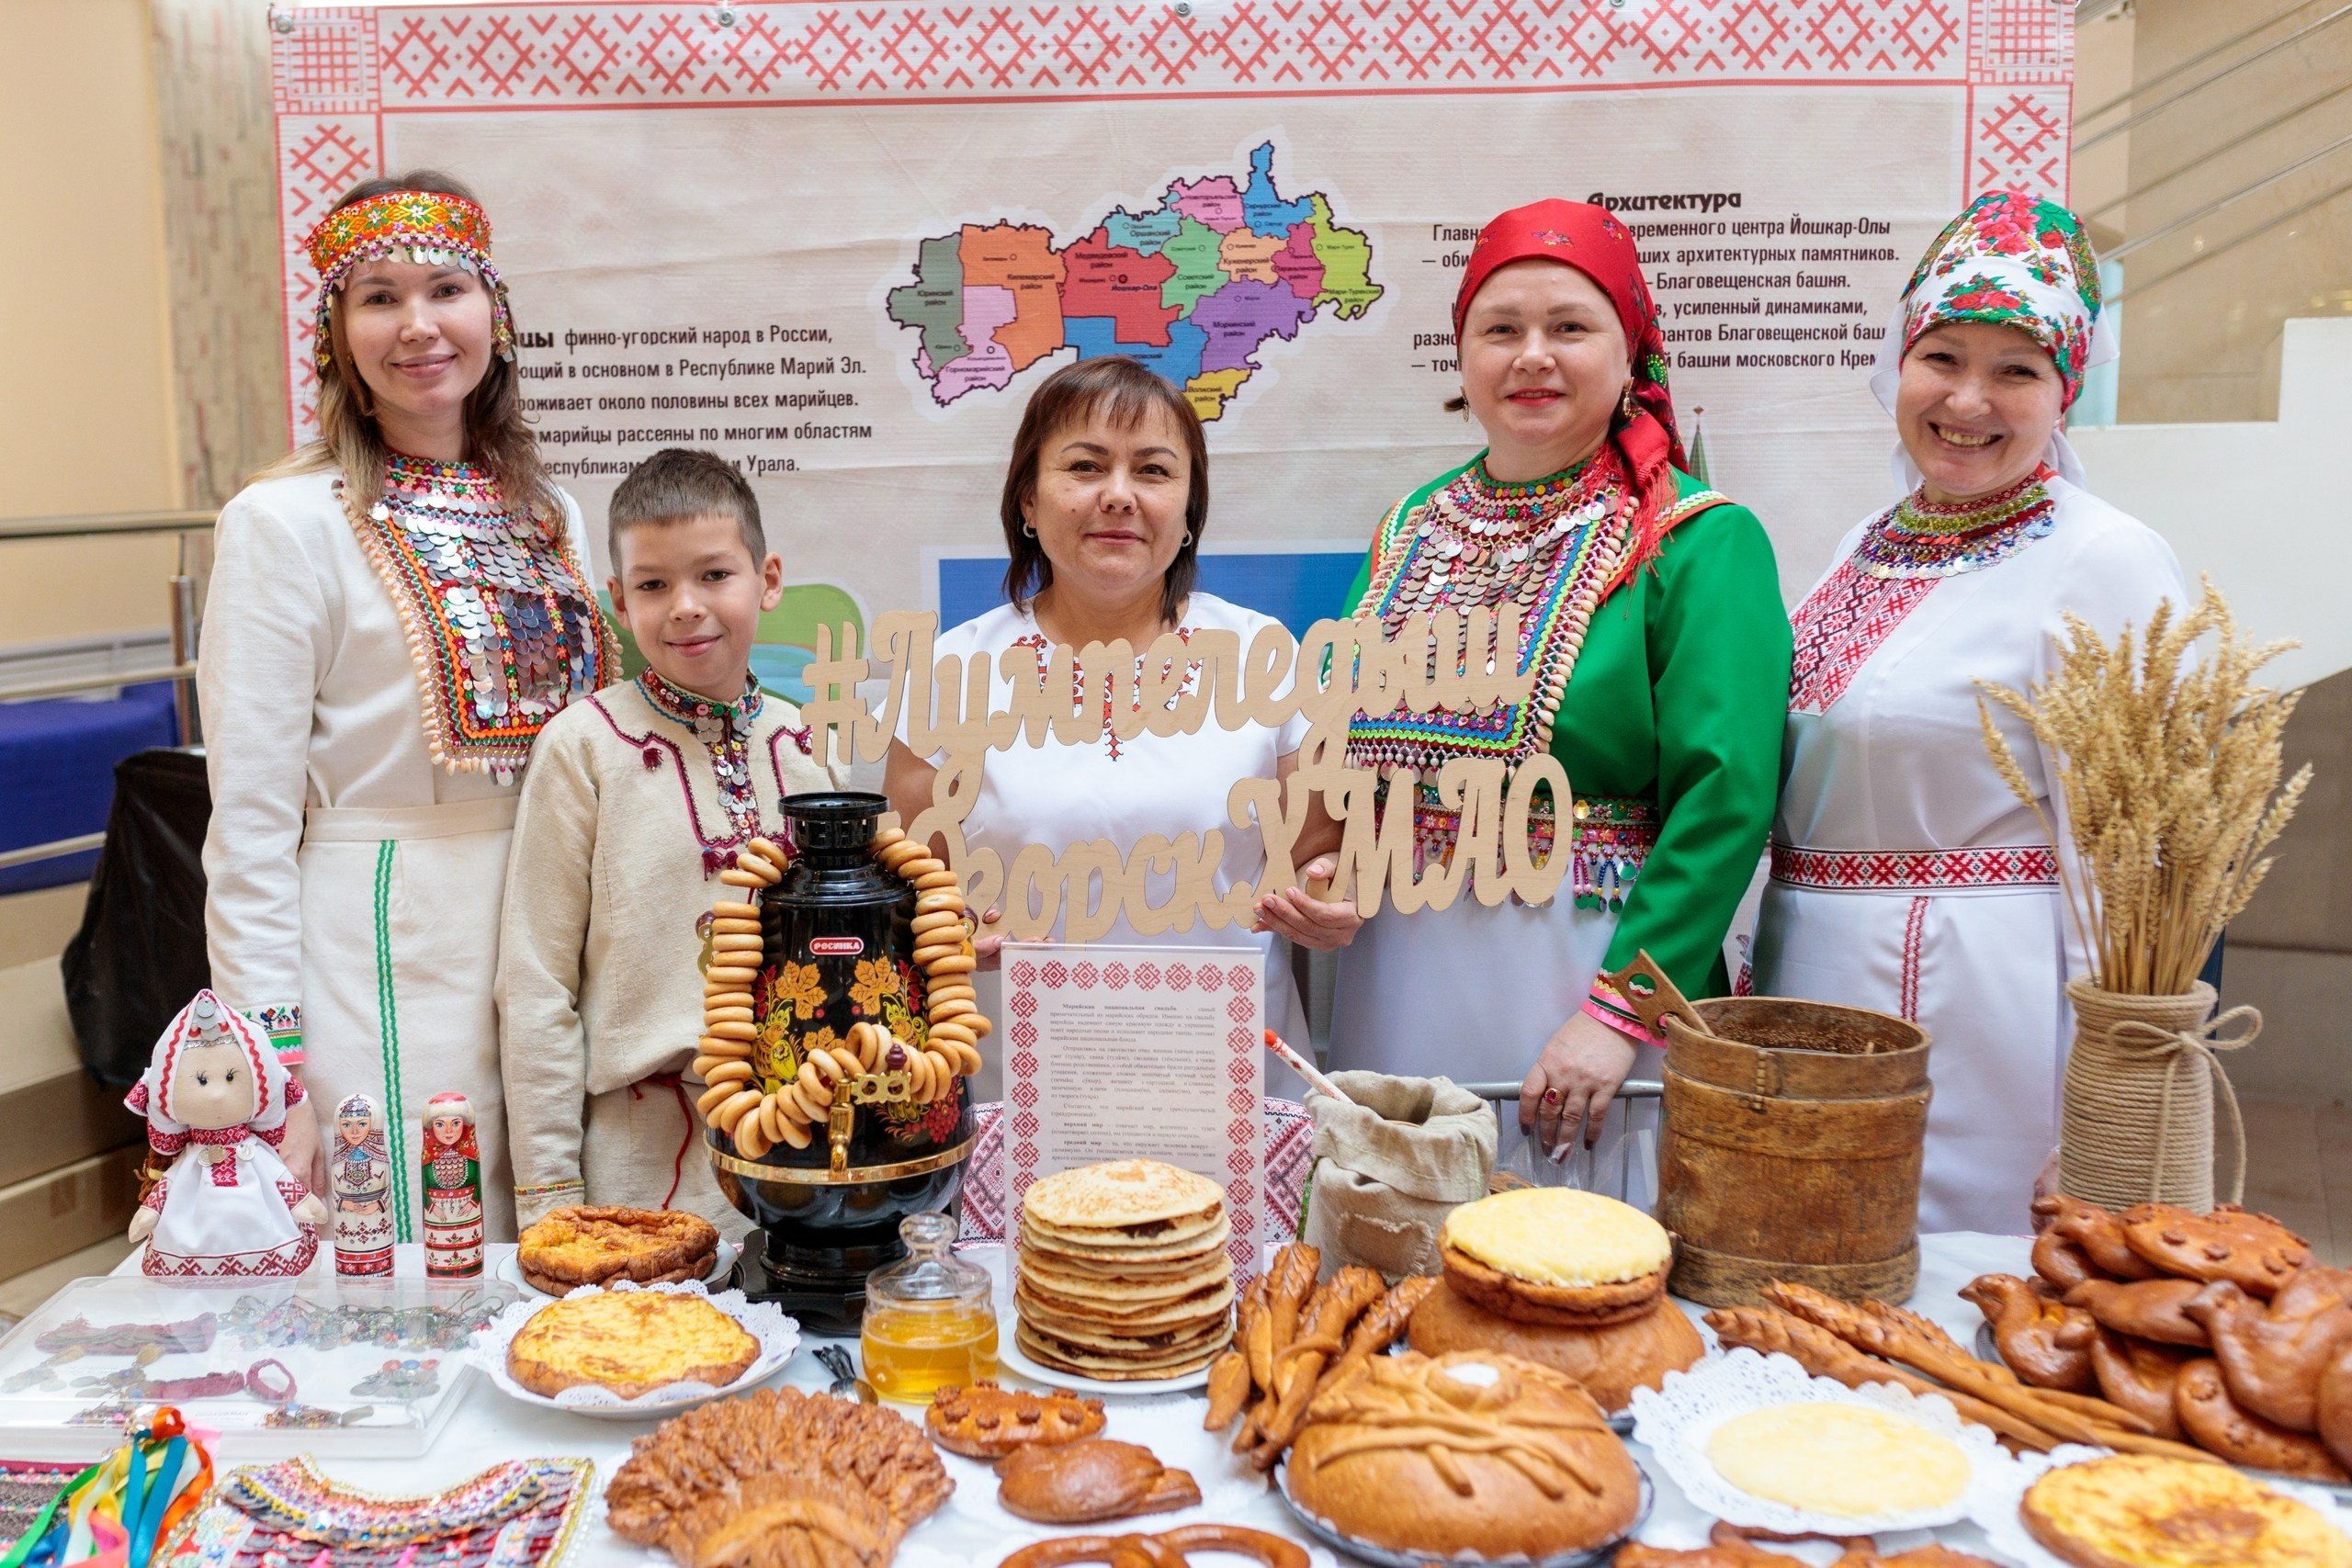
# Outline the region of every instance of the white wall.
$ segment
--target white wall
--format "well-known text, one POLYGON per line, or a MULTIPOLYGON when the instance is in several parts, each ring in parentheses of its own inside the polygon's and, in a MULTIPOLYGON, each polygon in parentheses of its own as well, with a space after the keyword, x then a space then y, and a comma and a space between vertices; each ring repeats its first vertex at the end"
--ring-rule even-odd
POLYGON ((2346 608, 2346 584, 2352 581, 2352 319, 2290 319, 2284 326, 2278 420, 2274 423, 2129 424, 2069 432, 2097 494, 2151 525, 2171 541, 2193 585, 2199 572, 2210 572, 2247 633, 2260 639, 2296 637, 2302 645, 2268 668, 2275 684, 2300 687, 2352 666, 2352 608, 2346 608))

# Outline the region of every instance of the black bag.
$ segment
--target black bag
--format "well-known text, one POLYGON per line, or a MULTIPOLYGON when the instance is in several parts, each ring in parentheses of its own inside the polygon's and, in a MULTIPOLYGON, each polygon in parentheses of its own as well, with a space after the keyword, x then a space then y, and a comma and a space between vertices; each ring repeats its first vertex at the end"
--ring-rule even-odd
POLYGON ((162 1030, 209 979, 204 921, 206 882, 201 855, 211 807, 204 759, 196 750, 156 748, 134 753, 117 764, 106 839, 91 885, 82 924, 62 954, 61 965, 67 1004, 85 1066, 103 1081, 127 1087, 145 1072, 162 1030))

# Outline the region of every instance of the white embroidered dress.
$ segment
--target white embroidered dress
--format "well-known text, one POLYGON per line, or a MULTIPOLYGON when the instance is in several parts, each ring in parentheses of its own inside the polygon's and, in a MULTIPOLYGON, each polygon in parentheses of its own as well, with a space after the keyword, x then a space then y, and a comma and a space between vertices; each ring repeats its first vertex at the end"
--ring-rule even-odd
MULTIPOLYGON (((1835 565, 1793 615, 1796 651, 1770 880, 1764 896, 1754 959, 1754 991, 1874 1009, 1917 1021, 1930 1032, 1931 1100, 1920 1214, 1921 1231, 2026 1232, 2032 1182, 2056 1140, 2059 1089, 2072 1023, 2063 985, 2083 964, 2057 886, 2057 853, 2042 828, 1998 775, 1980 737, 1977 681, 2027 690, 2050 673, 2069 610, 2110 639, 2126 623, 2143 628, 2162 599, 2185 606, 2188 592, 2170 547, 2143 525, 2054 474, 2044 480, 2052 507, 1988 564, 1962 565, 1948 575, 1875 576, 1856 558, 1876 517, 1842 540, 1835 565)), ((2055 766, 2019 719, 1996 708, 1996 718, 2065 843, 2063 805, 2050 796, 2055 766)))
MULTIPOLYGON (((553 711, 605 679, 551 661, 540 586, 562 569, 550 549, 525 560, 487 520, 439 502, 449 529, 416 538, 434 554, 458 542, 483 581, 464 598, 434 601, 465 661, 424 665, 412 650, 418 594, 398 604, 339 498, 333 471, 260 480, 230 500, 219 523, 198 672, 213 807, 205 847, 208 945, 214 987, 229 1004, 262 1020, 325 1107, 368 1093, 384 1109, 396 1239, 419 1241, 418 1134, 425 1101, 445 1090, 465 1094, 478 1116, 491 1236, 514 1235, 493 987, 503 889, 518 784, 492 771, 453 771, 435 756, 474 749, 518 763, 537 726, 493 746, 473 742, 451 709, 483 697, 487 720, 515 727, 510 699, 519 687, 553 711), (518 628, 513 662, 502 670, 496 637, 483 635, 483 604, 492 594, 518 628)), ((571 580, 561 584, 559 621, 576 644, 588 547, 577 506, 563 497, 571 580)))
MULTIPOLYGON (((1280 760, 1296 750, 1306 736, 1306 719, 1296 716, 1278 729, 1253 723, 1228 732, 1211 718, 1197 733, 1116 739, 1107 733, 1083 744, 1015 745, 988 753, 978 799, 962 827, 970 847, 998 852, 1008 871, 1023 845, 1040 843, 1057 855, 1072 844, 1107 839, 1124 854, 1147 835, 1221 834, 1223 852, 1212 880, 1218 894, 1263 872, 1264 848, 1257 828, 1235 829, 1227 816, 1228 792, 1242 778, 1274 778, 1280 760)), ((1251 947, 1266 955, 1264 1017, 1271 1027, 1295 1043, 1306 1038, 1286 944, 1239 923, 1213 931, 1196 921, 1190 930, 1143 937, 1122 917, 1098 940, 1102 944, 1251 947)), ((1006 604, 944 632, 936 639, 934 656, 996 657, 1015 644, 1047 647, 1035 618, 1006 604)), ((1244 650, 1272 618, 1196 590, 1186 604, 1182 628, 1230 630, 1244 650)), ((1267 1093, 1298 1096, 1303 1087, 1269 1055, 1267 1093)), ((1159 906, 1174 889, 1171 871, 1148 875, 1148 902, 1159 906)), ((1011 683, 999 672, 991 678, 990 706, 1000 710, 1011 702, 1011 683)), ((996 1098, 998 1064, 991 1060, 974 1093, 978 1098, 996 1098)), ((982 994, 982 1010, 1001 1017, 995 996, 982 994)), ((1050 941, 1060 941, 1064 923, 1057 917, 1050 941)))

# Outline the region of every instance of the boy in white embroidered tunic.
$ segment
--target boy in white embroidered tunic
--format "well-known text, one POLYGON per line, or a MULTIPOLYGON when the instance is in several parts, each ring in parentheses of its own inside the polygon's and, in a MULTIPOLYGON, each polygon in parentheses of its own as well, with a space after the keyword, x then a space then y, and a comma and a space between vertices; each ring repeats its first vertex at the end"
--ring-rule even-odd
POLYGON ((749 668, 759 616, 781 599, 782 560, 767 548, 752 488, 729 464, 711 454, 671 448, 647 458, 616 490, 609 507, 610 592, 616 618, 634 635, 649 666, 635 681, 604 689, 545 728, 526 776, 507 883, 496 991, 518 1224, 526 1226, 560 1205, 587 1203, 692 1209, 737 1237, 748 1225, 721 1195, 698 1149, 688 1078, 703 1000, 696 950, 703 944, 718 874, 754 835, 783 840, 782 797, 834 784, 813 761, 797 707, 763 693, 749 668))

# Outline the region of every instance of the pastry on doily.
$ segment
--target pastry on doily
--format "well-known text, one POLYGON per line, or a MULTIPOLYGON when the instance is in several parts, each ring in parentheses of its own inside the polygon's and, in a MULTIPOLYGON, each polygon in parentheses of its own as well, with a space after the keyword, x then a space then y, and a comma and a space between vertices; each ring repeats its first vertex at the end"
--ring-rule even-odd
POLYGON ((1098 1438, 1084 1438, 1064 1444, 1025 1447, 1015 1450, 1000 1464, 999 1503, 1012 1514, 1035 1522, 1058 1525, 1095 1522, 1151 1513, 1173 1511, 1200 1504, 1203 1495, 1191 1473, 1166 1466, 1145 1446, 1098 1438))
POLYGON ((602 1292, 553 1302, 532 1315, 510 1343, 505 1362, 509 1375, 526 1389, 550 1397, 576 1386, 600 1386, 626 1400, 687 1381, 721 1388, 747 1371, 760 1358, 760 1342, 737 1322, 701 1296, 650 1291, 602 1292))
MULTIPOLYGON (((607 1519, 616 1535, 637 1544, 667 1550, 685 1568, 707 1568, 719 1561, 699 1545, 724 1525, 735 1499, 762 1495, 773 1481, 799 1479, 817 1483, 821 1495, 855 1492, 887 1512, 891 1527, 877 1562, 886 1560, 906 1531, 941 1507, 955 1487, 936 1452, 914 1423, 886 1408, 788 1388, 762 1390, 700 1406, 638 1438, 606 1490, 607 1519)), ((786 1567, 798 1525, 781 1516, 748 1538, 731 1541, 738 1561, 786 1567)))
POLYGON ((2315 1510, 2224 1466, 2143 1455, 2118 1455, 2052 1469, 2037 1479, 2023 1495, 2019 1519, 2034 1540, 2064 1562, 2085 1568, 2352 1568, 2352 1543, 2315 1510))
POLYGON ((1448 1280, 1439 1280, 1412 1312, 1407 1341, 1412 1349, 1433 1356, 1457 1350, 1484 1350, 1517 1356, 1575 1379, 1611 1414, 1625 1410, 1636 1387, 1659 1388, 1667 1372, 1687 1370, 1702 1359, 1706 1346, 1691 1321, 1670 1303, 1626 1321, 1595 1326, 1529 1324, 1498 1314, 1462 1296, 1448 1280))
POLYGON ((937 1390, 924 1417, 925 1431, 943 1449, 975 1459, 998 1460, 1028 1446, 1056 1446, 1095 1436, 1104 1428, 1105 1416, 1102 1401, 1059 1392, 1040 1393, 1006 1389, 985 1380, 968 1387, 948 1386, 937 1390))
POLYGON ((1671 1258, 1671 1239, 1654 1219, 1629 1205, 1597 1194, 1564 1188, 1522 1188, 1463 1204, 1450 1213, 1441 1234, 1440 1255, 1445 1278, 1456 1293, 1495 1313, 1525 1323, 1599 1326, 1640 1316, 1660 1303, 1671 1258))
POLYGON ((1286 1483, 1293 1501, 1345 1535, 1389 1550, 1432 1556, 1546 1556, 1602 1546, 1623 1536, 1640 1510, 1639 1472, 1590 1395, 1569 1378, 1508 1355, 1463 1351, 1436 1358, 1409 1353, 1369 1359, 1315 1398, 1289 1452, 1286 1483))
POLYGON ((2309 1244, 2273 1217, 2224 1203, 2204 1215, 2169 1204, 2147 1203, 2129 1208, 2116 1217, 2132 1251, 2169 1275, 2206 1281, 2228 1280, 2251 1294, 2267 1299, 2311 1258, 2309 1244))
POLYGON ((625 1279, 639 1283, 674 1282, 702 1277, 713 1264, 719 1237, 715 1227, 701 1216, 678 1211, 654 1211, 616 1206, 572 1206, 557 1209, 523 1232, 518 1240, 517 1263, 531 1287, 559 1296, 582 1284, 606 1284, 625 1279))
POLYGON ((1717 1426, 1707 1439, 1703 1456, 1725 1483, 1752 1496, 1806 1513, 1853 1519, 1947 1509, 1958 1502, 1972 1478, 1972 1463, 1960 1444, 1904 1415, 1856 1404, 1809 1401, 1773 1405, 1736 1415, 1717 1426))

